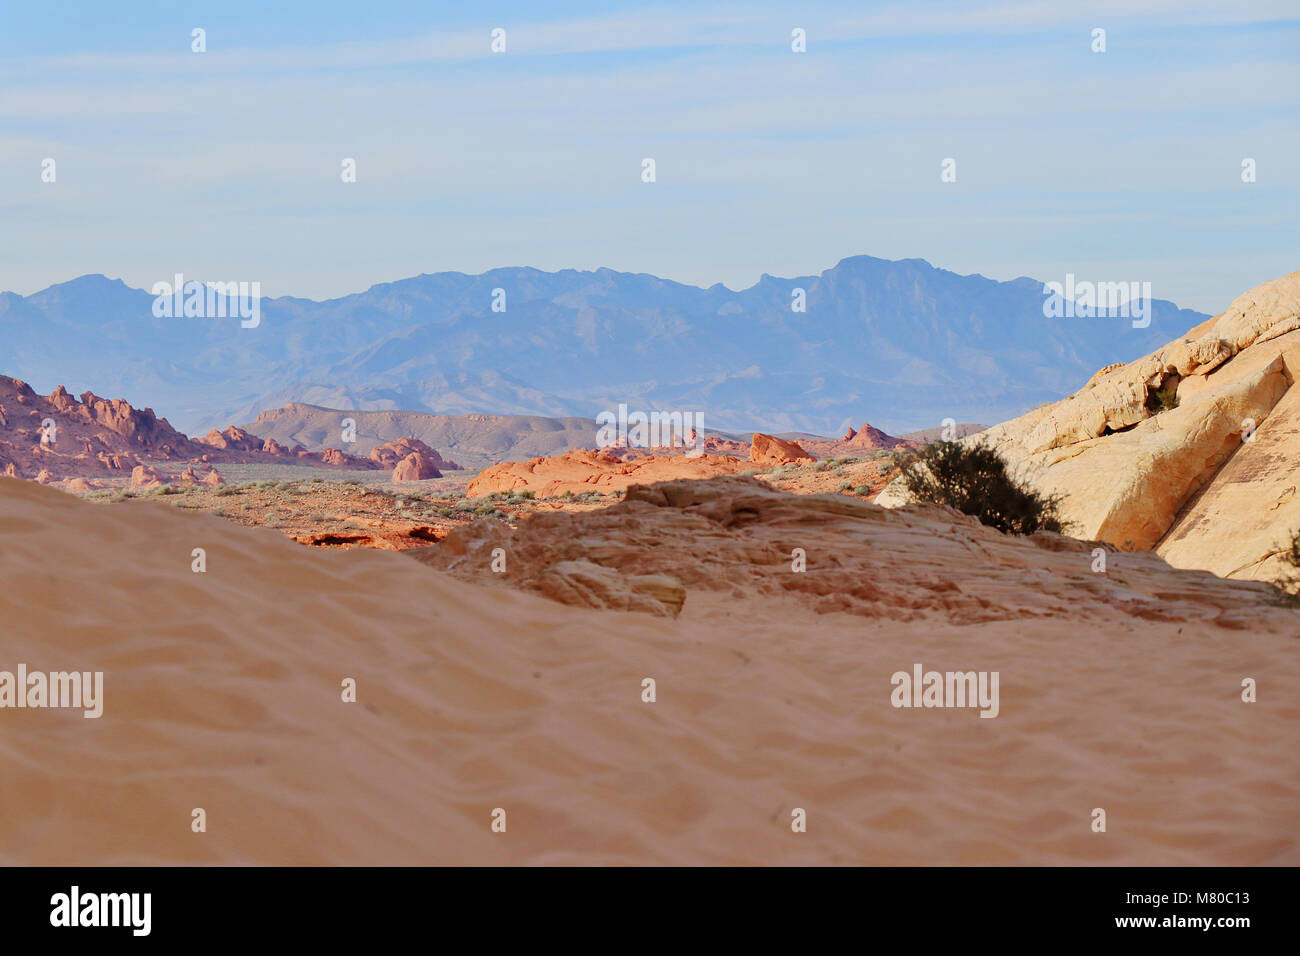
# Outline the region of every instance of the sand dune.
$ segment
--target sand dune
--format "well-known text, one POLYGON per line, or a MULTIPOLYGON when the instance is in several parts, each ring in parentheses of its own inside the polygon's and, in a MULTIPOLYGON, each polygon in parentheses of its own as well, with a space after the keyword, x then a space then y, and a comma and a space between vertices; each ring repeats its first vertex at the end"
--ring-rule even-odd
MULTIPOLYGON (((96 506, 33 483, 0 479, 1 668, 104 670, 104 717, 59 710, 0 710, 0 861, 7 864, 166 863, 367 864, 727 864, 992 863, 1243 864, 1300 862, 1296 611, 1271 606, 1263 587, 1167 569, 1151 554, 1094 589, 1070 586, 1058 569, 1088 554, 1004 538, 928 509, 888 512, 848 500, 834 521, 856 525, 840 553, 810 554, 810 567, 854 567, 871 548, 882 597, 871 614, 829 610, 763 579, 791 571, 750 560, 724 581, 687 580, 679 618, 568 606, 462 569, 454 575, 396 553, 305 549, 271 532, 156 505, 96 506), (927 668, 1001 671, 1001 715, 986 721, 970 710, 901 710, 889 706, 890 674, 919 661, 927 668), (901 620, 910 581, 944 575, 962 598, 951 609, 901 620), (1242 676, 1259 680, 1259 703, 1239 701, 1242 676), (1089 832, 1091 808, 1108 809, 1108 833, 1089 832), (342 678, 357 679, 359 702, 340 701, 342 678), (808 810, 808 832, 790 832, 793 807, 808 810), (656 678, 658 702, 641 703, 641 679, 656 678), (207 833, 190 832, 193 807, 207 810, 207 833), (491 811, 506 808, 507 833, 490 832, 491 811), (206 548, 207 573, 191 571, 191 550, 206 548), (1136 615, 1168 593, 1169 614, 1136 615), (978 618, 959 609, 984 602, 991 612, 978 618)), ((737 561, 766 552, 775 526, 817 537, 796 503, 777 506, 775 523, 732 521, 636 501, 642 541, 685 520, 737 561)), ((583 532, 626 554, 629 540, 593 523, 583 532)))

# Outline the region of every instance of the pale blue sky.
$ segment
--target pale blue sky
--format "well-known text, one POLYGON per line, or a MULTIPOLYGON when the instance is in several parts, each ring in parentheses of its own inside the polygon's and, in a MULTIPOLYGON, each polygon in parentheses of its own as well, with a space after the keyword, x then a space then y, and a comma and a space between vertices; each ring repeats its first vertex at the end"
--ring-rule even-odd
POLYGON ((786 276, 819 272, 846 256, 923 257, 940 267, 1002 278, 1150 280, 1154 296, 1213 313, 1247 287, 1300 267, 1300 9, 1298 1, 1108 0, 1093 2, 739 4, 443 3, 49 2, 0 9, 0 288, 26 294, 84 273, 101 272, 143 288, 172 275, 261 282, 265 295, 337 296, 421 272, 527 265, 544 269, 613 267, 701 285, 750 286, 762 272, 786 276), (208 53, 190 53, 190 30, 206 28, 208 53), (507 53, 488 51, 493 27, 507 29, 507 53), (357 159, 358 183, 340 182, 342 158, 357 159), (656 158, 658 182, 640 182, 641 158, 656 158), (1242 158, 1258 161, 1258 183, 1240 182, 1242 158), (808 53, 790 52, 792 28, 807 30, 808 53), (943 158, 957 159, 957 183, 939 181, 943 158), (1107 53, 1090 51, 1092 28, 1107 29, 1107 53), (43 158, 57 160, 57 183, 40 182, 43 158))

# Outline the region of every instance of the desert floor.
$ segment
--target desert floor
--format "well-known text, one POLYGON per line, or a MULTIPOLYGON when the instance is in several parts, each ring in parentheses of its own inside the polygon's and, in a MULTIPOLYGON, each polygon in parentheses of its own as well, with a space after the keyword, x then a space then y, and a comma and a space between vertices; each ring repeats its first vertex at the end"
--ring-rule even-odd
POLYGON ((15 864, 1300 864, 1300 611, 1279 605, 1266 588, 1170 569, 1152 555, 1115 555, 1111 572, 1095 575, 1089 548, 1063 540, 1010 540, 961 518, 916 508, 891 513, 845 495, 790 496, 723 483, 712 499, 660 506, 634 501, 537 525, 491 530, 519 552, 520 587, 484 568, 469 528, 457 570, 443 570, 396 551, 305 548, 276 531, 153 502, 97 504, 33 483, 0 478, 1 669, 104 671, 104 716, 93 720, 73 710, 0 709, 0 862, 15 864), (662 570, 661 552, 684 566, 685 605, 678 618, 557 603, 545 587, 573 565, 542 566, 572 541, 631 579, 662 570), (983 720, 971 709, 894 709, 889 676, 918 662, 927 669, 1000 672, 1000 716, 983 720), (795 576, 782 556, 804 541, 810 570, 795 576), (1258 681, 1258 703, 1240 700, 1244 677, 1258 681), (807 833, 791 832, 792 809, 807 811, 807 833), (1089 828, 1096 807, 1107 811, 1106 833, 1089 828), (657 701, 641 701, 644 677, 656 680, 657 701), (191 832, 193 809, 206 811, 206 833, 191 832), (506 810, 506 833, 491 831, 494 809, 506 810), (344 679, 356 680, 357 702, 342 701, 344 679), (205 550, 206 571, 192 571, 194 548, 205 550))

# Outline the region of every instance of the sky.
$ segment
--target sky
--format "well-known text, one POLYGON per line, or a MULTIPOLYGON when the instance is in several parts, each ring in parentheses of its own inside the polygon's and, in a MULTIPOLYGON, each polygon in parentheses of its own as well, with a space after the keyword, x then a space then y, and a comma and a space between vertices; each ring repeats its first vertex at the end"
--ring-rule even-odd
POLYGON ((1000 279, 1151 281, 1153 295, 1214 315, 1250 286, 1300 268, 1300 0, 931 3, 709 4, 349 2, 58 2, 0 4, 0 289, 28 294, 86 273, 102 273, 144 289, 172 276, 261 283, 263 294, 329 298, 420 273, 516 266, 637 271, 703 286, 749 287, 761 276, 815 275, 850 255, 925 259, 942 268, 1000 279), (205 30, 206 53, 191 51, 193 29, 205 30), (1255 160, 1256 182, 1242 182, 1242 160, 1255 160), (356 160, 356 182, 341 180, 343 160, 356 160), (794 29, 806 31, 806 53, 791 50, 794 29), (505 29, 505 53, 490 50, 495 28, 505 29), (655 182, 642 182, 643 159, 655 160, 655 182), (1094 52, 1093 30, 1105 29, 1106 52, 1094 52), (942 182, 944 160, 955 160, 956 181, 942 182), (44 182, 45 159, 54 159, 54 182, 44 182))

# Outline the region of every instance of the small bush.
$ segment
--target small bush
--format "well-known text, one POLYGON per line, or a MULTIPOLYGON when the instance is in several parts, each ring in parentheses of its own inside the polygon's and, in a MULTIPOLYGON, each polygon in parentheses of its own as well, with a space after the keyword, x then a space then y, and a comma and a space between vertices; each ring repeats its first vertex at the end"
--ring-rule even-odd
POLYGON ((941 441, 927 446, 918 452, 901 454, 895 458, 901 470, 901 476, 909 493, 919 500, 947 505, 976 518, 984 524, 1010 534, 1029 534, 1041 530, 1063 533, 1065 527, 1059 516, 1060 496, 1044 496, 1018 483, 1008 474, 1006 464, 992 448, 982 444, 965 445, 958 442, 941 441))
POLYGON ((1170 385, 1150 390, 1146 404, 1148 409, 1156 413, 1176 409, 1180 403, 1177 393, 1177 385, 1170 385))
POLYGON ((863 484, 854 489, 854 493, 860 496, 869 496, 872 492, 871 486, 867 484, 863 484))
POLYGON ((1300 529, 1292 533, 1288 546, 1275 553, 1279 555, 1288 569, 1272 582, 1285 603, 1292 604, 1300 603, 1300 529))
POLYGON ((841 483, 838 490, 842 492, 851 490, 853 487, 852 482, 846 481, 841 483))

